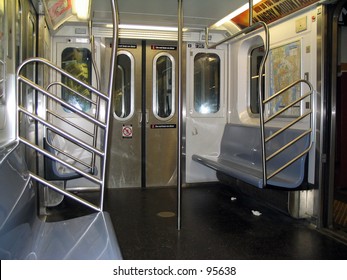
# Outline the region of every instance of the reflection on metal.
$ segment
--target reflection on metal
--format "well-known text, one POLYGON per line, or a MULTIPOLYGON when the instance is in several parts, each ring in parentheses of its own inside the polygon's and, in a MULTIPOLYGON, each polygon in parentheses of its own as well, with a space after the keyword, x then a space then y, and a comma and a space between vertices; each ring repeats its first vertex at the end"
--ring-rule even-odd
MULTIPOLYGON (((83 176, 94 183, 99 185, 100 193, 100 198, 99 205, 95 205, 51 183, 35 174, 30 173, 31 178, 37 181, 59 193, 71 198, 86 206, 98 211, 103 211, 106 164, 106 152, 108 148, 108 141, 109 123, 111 108, 112 92, 114 80, 114 69, 117 51, 118 19, 118 8, 116 0, 111 0, 113 19, 113 39, 109 81, 108 94, 106 95, 95 88, 77 78, 43 58, 31 58, 26 60, 18 67, 16 83, 17 91, 19 96, 17 102, 17 128, 16 132, 18 140, 34 150, 72 170, 83 176), (45 97, 65 107, 94 125, 99 127, 103 133, 101 136, 105 143, 99 143, 100 148, 97 147, 97 141, 93 141, 93 146, 58 127, 49 121, 40 117, 37 112, 33 113, 22 106, 22 101, 20 97, 20 93, 23 85, 26 85, 45 97), (86 172, 31 142, 22 136, 19 129, 19 125, 23 116, 28 116, 38 123, 75 144, 100 157, 101 165, 101 173, 97 176, 86 172), (38 64, 42 64, 48 66, 51 71, 56 72, 59 76, 64 77, 72 81, 78 88, 82 88, 90 93, 90 96, 85 96, 76 90, 71 91, 86 100, 90 104, 95 104, 98 108, 98 101, 103 100, 108 105, 104 116, 100 116, 98 109, 95 117, 72 105, 32 81, 24 76, 25 68, 38 64), (93 95, 96 101, 93 101, 93 95)), ((69 90, 72 88, 58 82, 53 82, 53 85, 58 85, 69 90)), ((78 130, 83 131, 83 127, 79 127, 75 123, 74 125, 78 130)), ((65 121, 60 115, 59 119, 65 121)))
POLYGON ((182 141, 182 133, 183 127, 182 129, 183 117, 183 96, 182 98, 183 87, 183 53, 183 0, 178 0, 178 122, 177 145, 177 229, 180 230, 181 228, 181 213, 182 205, 181 201, 182 197, 182 148, 183 150, 182 141))
MULTIPOLYGON (((21 75, 22 70, 27 64, 34 63, 42 63, 57 71, 60 74, 69 76, 69 78, 74 79, 76 83, 78 83, 86 87, 95 94, 108 101, 106 96, 87 84, 79 81, 75 78, 73 76, 44 59, 38 58, 27 59, 18 69, 17 74, 17 91, 20 92, 21 83, 24 83, 48 97, 53 99, 58 103, 70 109, 71 111, 76 113, 105 130, 108 125, 89 115, 54 95, 21 75)), ((35 114, 27 110, 19 103, 17 108, 18 114, 18 123, 20 120, 20 115, 25 114, 59 135, 67 139, 77 145, 101 157, 103 163, 105 160, 105 152, 88 144, 71 134, 63 130, 35 114)), ((17 136, 20 141, 33 149, 50 158, 83 176, 87 179, 99 185, 102 190, 103 186, 103 179, 87 173, 71 164, 50 153, 38 146, 32 143, 20 135, 19 129, 17 132, 17 136)), ((62 191, 59 187, 52 188, 49 184, 48 186, 55 190, 59 189, 59 192, 65 192, 65 195, 70 197, 70 192, 62 191)), ((102 203, 98 206, 92 207, 94 210, 95 208, 102 209, 102 203)), ((38 180, 37 175, 31 177, 43 183, 45 182, 41 180, 38 180)), ((79 200, 81 203, 86 204, 79 200)), ((17 126, 19 128, 19 122, 17 126)))
POLYGON ((158 216, 162 218, 171 218, 175 216, 176 214, 174 212, 168 211, 164 211, 157 213, 157 217, 158 216))

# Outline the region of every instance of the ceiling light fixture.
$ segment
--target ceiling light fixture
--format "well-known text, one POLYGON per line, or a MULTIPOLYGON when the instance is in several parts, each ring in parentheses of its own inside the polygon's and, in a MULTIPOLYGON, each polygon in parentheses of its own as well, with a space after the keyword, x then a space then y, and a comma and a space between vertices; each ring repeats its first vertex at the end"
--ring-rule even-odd
POLYGON ((90 12, 91 2, 90 0, 72 0, 72 14, 76 15, 78 19, 83 20, 88 20, 90 16, 90 12))
MULTIPOLYGON (((231 13, 214 24, 213 23, 212 28, 215 27, 215 28, 219 27, 225 23, 229 21, 233 18, 239 15, 249 9, 249 3, 247 3, 245 4, 231 13)), ((257 4, 263 0, 254 0, 253 2, 253 6, 257 4)))

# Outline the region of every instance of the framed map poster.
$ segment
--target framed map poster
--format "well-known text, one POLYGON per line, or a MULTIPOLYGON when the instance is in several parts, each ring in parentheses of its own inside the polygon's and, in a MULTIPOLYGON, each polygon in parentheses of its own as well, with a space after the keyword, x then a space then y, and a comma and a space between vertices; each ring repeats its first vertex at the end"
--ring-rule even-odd
MULTIPOLYGON (((297 41, 271 49, 269 55, 269 96, 271 96, 278 92, 282 89, 301 78, 301 41, 297 41)), ((301 96, 301 86, 298 84, 270 102, 267 109, 269 116, 270 116, 282 109, 297 99, 301 96)), ((298 103, 281 114, 284 117, 296 117, 300 115, 300 101, 298 103)))

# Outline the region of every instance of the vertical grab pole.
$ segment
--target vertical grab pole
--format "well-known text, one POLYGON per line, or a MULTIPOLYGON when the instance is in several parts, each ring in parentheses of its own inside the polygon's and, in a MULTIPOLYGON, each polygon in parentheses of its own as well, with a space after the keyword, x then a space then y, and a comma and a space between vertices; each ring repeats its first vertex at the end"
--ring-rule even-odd
POLYGON ((253 0, 249 0, 249 25, 250 27, 253 23, 253 0))
POLYGON ((265 133, 265 121, 264 112, 265 108, 264 99, 264 93, 262 89, 263 87, 263 80, 262 78, 265 66, 265 63, 267 59, 269 52, 269 46, 270 38, 269 31, 268 27, 264 24, 265 37, 264 40, 265 40, 264 45, 265 49, 265 53, 260 65, 259 72, 258 86, 259 92, 259 107, 260 121, 259 119, 260 124, 261 144, 262 151, 261 155, 262 165, 263 189, 267 184, 267 173, 266 156, 265 133))
POLYGON ((107 125, 105 129, 105 141, 104 145, 105 155, 103 162, 102 171, 102 182, 100 198, 100 211, 103 211, 104 197, 105 189, 106 167, 106 161, 108 152, 109 132, 109 126, 111 113, 112 103, 113 98, 112 97, 114 81, 114 73, 116 64, 118 40, 118 21, 119 23, 118 5, 117 0, 111 0, 112 15, 113 21, 113 39, 111 55, 110 72, 109 76, 108 95, 106 122, 107 125))
POLYGON ((178 119, 177 152, 177 230, 181 230, 181 212, 182 204, 181 206, 182 190, 182 172, 181 168, 182 158, 181 156, 182 152, 182 93, 182 60, 183 32, 183 9, 182 4, 183 0, 178 0, 178 119))

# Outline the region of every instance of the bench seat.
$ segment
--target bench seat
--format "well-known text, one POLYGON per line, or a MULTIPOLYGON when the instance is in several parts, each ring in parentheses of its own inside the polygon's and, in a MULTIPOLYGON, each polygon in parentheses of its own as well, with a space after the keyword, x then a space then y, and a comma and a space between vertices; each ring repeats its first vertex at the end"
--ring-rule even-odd
MULTIPOLYGON (((191 159, 220 172, 260 188, 263 187, 260 135, 259 127, 247 126, 235 124, 226 124, 221 142, 220 152, 219 156, 203 155, 194 154, 191 159)), ((277 187, 289 189, 297 188, 302 184, 305 177, 305 168, 306 154, 279 173, 267 181, 267 185, 277 187)), ((267 165, 267 173, 270 174, 309 147, 309 135, 304 137, 269 161, 267 165)), ((267 157, 268 156, 303 133, 302 130, 291 129, 282 133, 268 142, 266 146, 267 157)), ((266 138, 278 129, 274 128, 266 128, 265 132, 266 138)))

